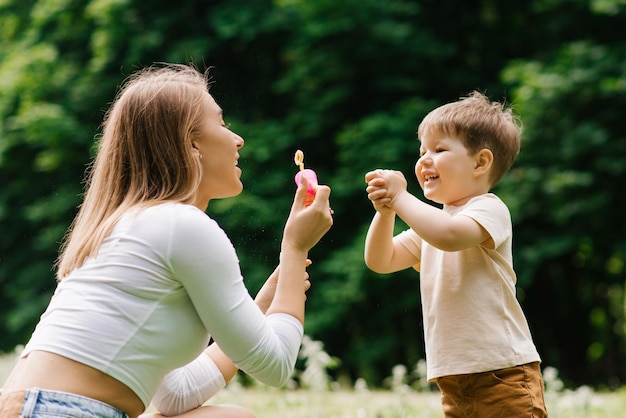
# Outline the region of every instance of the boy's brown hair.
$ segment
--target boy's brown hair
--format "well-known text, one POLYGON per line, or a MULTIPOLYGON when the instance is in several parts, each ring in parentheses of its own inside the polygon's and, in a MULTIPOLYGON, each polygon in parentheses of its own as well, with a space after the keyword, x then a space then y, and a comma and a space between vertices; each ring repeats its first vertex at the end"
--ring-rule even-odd
POLYGON ((520 150, 520 140, 522 128, 521 122, 511 109, 498 102, 492 102, 483 94, 474 90, 470 95, 459 100, 439 107, 430 112, 422 121, 418 128, 418 138, 437 133, 444 134, 462 141, 472 155, 483 149, 489 149, 494 157, 493 166, 490 176, 490 183, 492 187, 496 185, 511 167, 520 150))

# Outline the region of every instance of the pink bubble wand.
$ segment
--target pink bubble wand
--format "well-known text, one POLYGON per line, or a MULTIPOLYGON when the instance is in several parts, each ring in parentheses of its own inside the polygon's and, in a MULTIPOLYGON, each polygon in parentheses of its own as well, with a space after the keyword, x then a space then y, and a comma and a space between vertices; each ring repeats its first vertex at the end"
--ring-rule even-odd
MULTIPOLYGON (((304 168, 304 154, 301 150, 297 150, 294 157, 294 161, 297 166, 299 166, 299 170, 294 179, 297 186, 299 187, 303 181, 301 179, 303 175, 308 181, 308 185, 307 194, 314 198, 318 184, 317 176, 314 170, 304 168)), ((307 206, 311 204, 313 200, 312 198, 306 198, 305 205, 307 206)))

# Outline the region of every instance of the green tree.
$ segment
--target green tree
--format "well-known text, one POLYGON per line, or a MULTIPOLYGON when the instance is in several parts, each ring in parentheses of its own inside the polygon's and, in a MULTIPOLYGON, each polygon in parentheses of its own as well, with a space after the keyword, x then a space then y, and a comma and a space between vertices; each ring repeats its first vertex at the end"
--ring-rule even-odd
POLYGON ((502 189, 512 206, 516 225, 517 265, 522 266, 520 280, 527 289, 526 302, 534 308, 528 312, 530 317, 537 325, 545 318, 550 318, 551 327, 536 327, 537 337, 546 344, 544 353, 546 361, 566 371, 564 375, 577 381, 592 380, 615 384, 624 380, 624 333, 626 230, 619 216, 626 207, 626 200, 622 191, 626 176, 626 137, 622 128, 626 97, 626 44, 607 46, 581 41, 564 45, 551 61, 544 63, 530 61, 513 64, 504 72, 505 80, 514 84, 515 101, 525 120, 523 149, 517 165, 505 182, 502 189))
POLYGON ((83 169, 89 155, 91 133, 87 122, 94 122, 93 114, 98 110, 90 99, 100 89, 74 60, 66 57, 80 55, 87 45, 76 36, 85 26, 82 18, 74 9, 47 2, 18 2, 14 5, 5 3, 0 8, 0 26, 2 33, 2 46, 0 50, 0 173, 4 185, 0 194, 0 223, 3 237, 0 241, 0 284, 2 291, 0 298, 0 322, 2 326, 2 349, 9 349, 19 343, 23 343, 46 304, 55 285, 51 269, 59 242, 78 203, 83 169))
MULTIPOLYGON (((544 359, 574 383, 624 381, 624 244, 621 218, 624 142, 618 124, 624 111, 623 86, 624 41, 619 30, 625 23, 624 0, 443 1, 425 0, 319 0, 182 0, 178 2, 123 0, 0 0, 0 229, 0 349, 7 350, 26 341, 54 288, 53 264, 60 241, 80 201, 83 176, 103 114, 119 86, 135 68, 157 62, 193 62, 201 69, 212 65, 212 94, 224 109, 227 122, 247 140, 240 161, 245 189, 239 198, 212 202, 208 211, 233 238, 247 283, 253 294, 276 264, 279 240, 295 186, 293 156, 297 148, 305 151, 305 165, 317 170, 321 182, 331 185, 335 226, 311 254, 313 263, 306 330, 343 363, 335 372, 349 378, 364 377, 378 385, 396 363, 414 366, 423 355, 418 275, 410 270, 384 278, 367 270, 362 259, 364 235, 373 211, 364 193, 364 173, 378 167, 400 169, 410 180, 417 153, 416 129, 422 117, 433 108, 478 88, 494 99, 513 101, 526 126, 523 150, 516 167, 497 190, 512 207, 515 224, 515 255, 522 299, 544 359)), ((411 192, 422 195, 415 181, 410 183, 411 192)))
MULTIPOLYGON (((239 100, 246 102, 249 97, 258 97, 259 84, 273 75, 272 58, 258 66, 233 61, 232 46, 238 47, 245 56, 248 51, 266 51, 272 56, 265 33, 280 25, 281 16, 256 19, 269 3, 251 2, 242 8, 234 2, 211 3, 185 0, 174 5, 167 2, 134 2, 122 0, 102 0, 16 1, 0 1, 0 176, 4 183, 0 198, 0 223, 3 234, 0 244, 0 327, 4 336, 0 341, 1 348, 6 350, 25 342, 46 305, 55 286, 53 267, 59 244, 80 202, 83 176, 104 112, 124 78, 138 67, 155 62, 191 62, 203 69, 205 56, 221 56, 226 68, 244 68, 239 72, 233 70, 225 82, 244 84, 239 97, 232 97, 229 104, 232 109, 239 100), (246 28, 242 38, 233 39, 233 27, 246 28), (259 78, 250 77, 253 66, 259 78)), ((257 117, 264 103, 256 107, 237 107, 241 119, 257 117)))
MULTIPOLYGON (((320 271, 323 282, 315 284, 311 292, 308 329, 343 361, 343 369, 377 382, 397 361, 410 365, 423 355, 418 290, 415 272, 398 273, 390 280, 382 280, 364 267, 361 258, 365 229, 373 212, 363 193, 363 173, 375 167, 399 168, 411 179, 418 145, 414 139, 417 126, 423 115, 432 108, 476 88, 486 91, 492 98, 519 101, 510 88, 519 86, 515 93, 524 89, 527 79, 502 79, 500 74, 509 62, 550 62, 561 54, 562 45, 577 39, 588 39, 599 45, 621 42, 614 29, 625 20, 620 2, 553 1, 517 2, 502 4, 494 2, 387 2, 346 2, 294 2, 304 20, 286 47, 294 63, 278 84, 287 87, 295 106, 285 120, 293 123, 290 132, 297 132, 306 149, 317 148, 322 157, 313 156, 315 167, 329 167, 329 182, 333 187, 333 202, 337 223, 327 238, 333 243, 322 246, 320 271)), ((612 350, 610 365, 615 366, 609 374, 607 367, 591 372, 592 366, 581 372, 567 354, 574 343, 585 351, 589 346, 596 357, 604 359, 603 343, 594 340, 595 331, 583 338, 557 339, 551 331, 554 325, 535 313, 543 300, 532 298, 535 283, 551 281, 551 276, 539 277, 526 268, 526 229, 523 223, 517 228, 516 255, 523 261, 515 263, 521 276, 520 287, 533 329, 537 328, 538 345, 551 364, 563 369, 563 375, 578 383, 603 381, 599 376, 622 375, 624 366, 612 350)), ((594 323, 607 322, 601 326, 604 332, 615 326, 618 338, 623 338, 623 328, 596 309, 593 313, 594 323)), ((588 318, 577 299, 555 301, 559 309, 588 318)), ((542 115, 547 109, 533 103, 520 109, 523 120, 534 117, 529 108, 542 115)), ((523 146, 538 153, 545 153, 545 142, 528 143, 523 146)), ((552 242, 556 246, 568 246, 567 234, 557 234, 552 242)), ((611 311, 620 313, 623 303, 618 294, 613 299, 611 311)), ((597 221, 603 222, 615 216, 614 207, 606 207, 607 215, 597 221)), ((554 252, 545 255, 556 265, 563 253, 554 252)), ((619 148, 606 147, 608 154, 616 153, 616 165, 621 155, 619 148)), ((618 54, 611 63, 611 71, 620 71, 618 54)), ((554 73, 568 74, 566 61, 554 73)), ((504 194, 526 189, 518 183, 504 194)), ((602 73, 589 70, 589 83, 602 73)), ((615 106, 616 114, 623 113, 623 106, 615 106)), ((619 267, 619 256, 610 265, 619 267)), ((524 186, 533 191, 537 183, 524 186)), ((590 195, 581 194, 581 202, 590 195)))

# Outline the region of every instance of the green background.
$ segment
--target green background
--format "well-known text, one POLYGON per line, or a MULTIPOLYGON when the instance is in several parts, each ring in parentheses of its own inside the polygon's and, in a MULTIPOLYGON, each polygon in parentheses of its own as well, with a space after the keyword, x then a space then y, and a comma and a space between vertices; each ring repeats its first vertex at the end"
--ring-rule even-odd
POLYGON ((316 169, 321 182, 331 186, 336 225, 314 250, 305 333, 323 342, 326 350, 342 362, 333 372, 337 378, 363 378, 377 386, 396 363, 413 367, 424 356, 418 274, 409 270, 384 277, 370 272, 363 263, 364 234, 374 212, 364 193, 364 173, 378 167, 403 170, 415 195, 422 196, 412 173, 418 150, 416 131, 421 118, 432 109, 478 88, 492 99, 512 104, 524 123, 522 151, 514 167, 495 191, 510 207, 514 222, 514 253, 520 298, 545 365, 556 367, 568 384, 612 388, 626 381, 625 286, 626 235, 624 218, 626 76, 626 0, 467 0, 278 0, 180 1, 98 0, 0 0, 0 350, 8 351, 26 342, 55 287, 53 264, 61 240, 80 202, 84 171, 91 158, 102 117, 123 80, 137 68, 157 62, 193 63, 201 69, 212 67, 212 93, 224 110, 226 122, 247 141, 239 159, 245 190, 238 198, 212 202, 208 211, 230 235, 238 251, 247 284, 253 295, 276 264, 282 228, 293 196, 293 154, 297 148, 305 152, 305 166, 316 169))

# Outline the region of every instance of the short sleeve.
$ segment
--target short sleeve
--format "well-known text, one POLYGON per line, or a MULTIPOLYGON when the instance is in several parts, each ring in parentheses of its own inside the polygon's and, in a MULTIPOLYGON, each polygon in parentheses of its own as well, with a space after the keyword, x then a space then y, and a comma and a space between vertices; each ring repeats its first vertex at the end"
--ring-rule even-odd
POLYGON ((512 226, 510 213, 506 205, 496 195, 489 193, 472 199, 467 203, 457 215, 463 215, 472 218, 488 232, 496 249, 512 236, 512 226))
POLYGON ((414 231, 411 229, 407 229, 394 237, 394 240, 398 242, 420 261, 412 267, 416 270, 420 272, 421 264, 422 238, 414 231))

